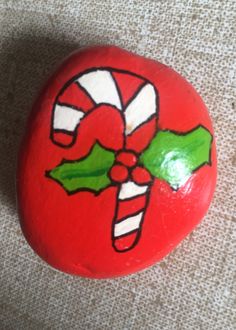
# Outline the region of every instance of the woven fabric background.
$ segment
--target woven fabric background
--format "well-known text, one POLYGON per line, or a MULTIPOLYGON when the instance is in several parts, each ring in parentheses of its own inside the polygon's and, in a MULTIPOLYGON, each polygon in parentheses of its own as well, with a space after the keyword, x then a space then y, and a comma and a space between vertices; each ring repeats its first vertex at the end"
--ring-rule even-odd
POLYGON ((204 330, 236 330, 236 200, 236 156, 235 151, 236 109, 236 0, 86 0, 0 0, 0 215, 0 329, 94 329, 98 330, 109 329, 204 330), (218 151, 218 167, 219 173, 216 193, 207 216, 194 232, 187 237, 178 248, 160 263, 145 271, 123 278, 111 280, 89 280, 63 274, 50 268, 36 256, 26 242, 21 232, 16 211, 14 179, 16 154, 24 126, 32 101, 44 80, 56 64, 73 50, 79 47, 98 43, 112 43, 138 53, 158 60, 172 67, 188 79, 200 93, 209 109, 214 125, 218 151))

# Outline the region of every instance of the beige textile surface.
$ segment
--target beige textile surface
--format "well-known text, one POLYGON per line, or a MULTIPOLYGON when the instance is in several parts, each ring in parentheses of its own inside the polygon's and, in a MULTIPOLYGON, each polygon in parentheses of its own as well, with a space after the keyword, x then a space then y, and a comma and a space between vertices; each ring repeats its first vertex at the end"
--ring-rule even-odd
POLYGON ((236 63, 236 0, 108 0, 60 0, 0 0, 0 196, 0 329, 123 329, 204 330, 236 329, 236 244, 235 191, 236 175, 235 171, 236 157, 235 151, 236 63), (17 147, 31 103, 44 79, 57 62, 75 48, 96 43, 113 43, 132 51, 157 59, 178 71, 194 85, 205 101, 213 120, 217 140, 219 177, 214 200, 206 217, 193 233, 186 238, 178 248, 160 263, 145 271, 123 278, 111 280, 90 280, 65 275, 50 268, 33 253, 21 233, 15 207, 14 173, 17 147))

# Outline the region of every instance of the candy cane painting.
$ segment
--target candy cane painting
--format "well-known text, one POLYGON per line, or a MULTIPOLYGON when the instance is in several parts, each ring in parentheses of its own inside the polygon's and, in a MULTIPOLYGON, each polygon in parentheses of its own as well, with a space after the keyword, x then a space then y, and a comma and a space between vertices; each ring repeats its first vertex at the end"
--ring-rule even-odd
MULTIPOLYGON (((108 68, 92 68, 69 81, 59 93, 55 101, 52 118, 51 140, 63 148, 71 147, 76 140, 81 121, 87 116, 91 116, 96 109, 106 109, 109 117, 109 111, 119 112, 121 120, 112 124, 119 127, 121 146, 119 150, 109 150, 98 141, 93 145, 89 153, 85 158, 74 161, 63 160, 56 168, 46 172, 47 177, 54 179, 70 194, 78 193, 83 190, 88 190, 93 193, 98 194, 112 184, 117 187, 117 198, 113 221, 111 218, 112 242, 114 249, 118 252, 124 252, 134 248, 140 238, 145 219, 145 213, 148 206, 149 193, 155 176, 167 180, 173 189, 178 189, 180 185, 185 183, 193 171, 206 164, 210 164, 210 151, 212 136, 204 127, 198 126, 186 135, 168 131, 159 132, 157 127, 159 108, 159 99, 158 92, 152 84, 145 79, 130 72, 108 68), (122 83, 130 80, 137 89, 133 95, 127 100, 126 95, 127 89, 122 90, 122 83), (140 139, 139 131, 142 131, 144 139, 140 139), (183 152, 187 153, 183 158, 183 152)), ((104 131, 108 128, 104 126, 104 131)))
POLYGON ((28 242, 41 258, 54 267, 68 273, 93 278, 106 278, 126 275, 143 269, 160 260, 175 248, 193 229, 202 219, 208 208, 214 191, 216 179, 216 151, 212 125, 206 107, 198 94, 188 82, 172 69, 158 62, 134 54, 114 46, 93 46, 74 53, 61 64, 45 85, 34 104, 20 152, 17 176, 18 203, 22 230, 28 242))

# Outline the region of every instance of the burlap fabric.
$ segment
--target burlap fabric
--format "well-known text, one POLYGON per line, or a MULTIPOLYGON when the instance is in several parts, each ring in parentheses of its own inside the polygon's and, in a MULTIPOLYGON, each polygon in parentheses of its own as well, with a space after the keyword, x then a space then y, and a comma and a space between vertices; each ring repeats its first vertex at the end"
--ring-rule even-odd
POLYGON ((52 0, 0 0, 0 192, 0 329, 120 329, 205 330, 236 329, 236 223, 235 212, 236 156, 235 152, 236 62, 236 2, 232 0, 109 0, 66 1, 52 0), (36 256, 27 244, 21 232, 16 212, 14 179, 16 154, 20 138, 32 101, 45 78, 59 60, 76 48, 95 43, 112 43, 158 60, 176 69, 194 85, 205 101, 214 123, 218 150, 218 166, 219 172, 217 188, 211 208, 201 225, 169 256, 160 263, 143 272, 123 278, 111 280, 89 280, 65 275, 50 268, 36 256))

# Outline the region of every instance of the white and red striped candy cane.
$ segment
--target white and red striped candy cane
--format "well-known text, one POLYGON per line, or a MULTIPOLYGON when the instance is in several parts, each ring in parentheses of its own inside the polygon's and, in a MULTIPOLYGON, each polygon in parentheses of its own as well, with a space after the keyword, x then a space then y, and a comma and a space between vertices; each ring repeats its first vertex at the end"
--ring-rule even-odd
MULTIPOLYGON (((122 183, 119 189, 117 208, 114 221, 113 222, 113 236, 112 234, 113 245, 116 250, 120 252, 124 252, 131 249, 137 244, 141 234, 142 224, 144 219, 146 207, 148 203, 150 186, 150 181, 146 184, 141 185, 134 182, 131 177, 128 182, 122 183)), ((153 86, 149 83, 143 85, 137 94, 124 110, 125 124, 125 135, 127 136, 131 135, 134 131, 141 128, 156 112, 156 94, 153 86)))
MULTIPOLYGON (((112 69, 94 69, 85 73, 74 80, 60 93, 54 106, 53 124, 52 131, 52 138, 54 142, 62 146, 69 146, 74 143, 75 134, 81 120, 87 111, 91 110, 94 106, 102 104, 108 104, 115 107, 120 111, 122 111, 125 122, 125 131, 124 135, 128 137, 143 127, 152 117, 157 115, 156 109, 157 105, 157 97, 156 92, 152 84, 144 80, 139 79, 141 83, 134 94, 125 105, 122 89, 116 80, 112 69)), ((112 238, 113 246, 117 251, 122 252, 126 251, 135 246, 139 239, 141 231, 149 196, 150 185, 150 181, 145 184, 137 184, 131 175, 127 181, 119 185, 117 197, 117 205, 112 225, 112 238)), ((124 79, 132 73, 127 72, 123 72, 124 79)))
POLYGON ((73 144, 77 128, 81 120, 88 111, 94 108, 94 106, 104 103, 114 106, 121 111, 121 103, 114 79, 109 71, 105 70, 96 70, 84 74, 71 82, 59 95, 54 106, 53 126, 52 135, 52 140, 56 143, 64 147, 69 146, 73 144))

